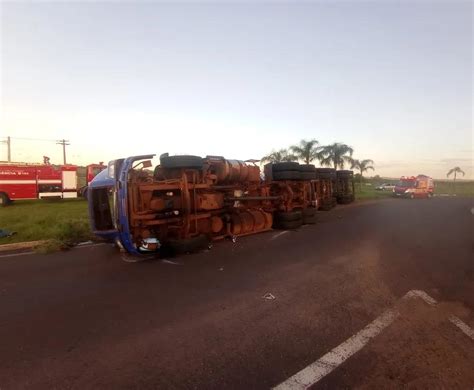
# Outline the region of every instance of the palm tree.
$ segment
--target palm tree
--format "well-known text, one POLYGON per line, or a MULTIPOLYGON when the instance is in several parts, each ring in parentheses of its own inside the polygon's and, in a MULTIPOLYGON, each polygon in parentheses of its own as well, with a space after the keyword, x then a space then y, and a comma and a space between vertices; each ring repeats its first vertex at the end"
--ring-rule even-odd
POLYGON ((308 141, 306 140, 301 140, 299 145, 290 146, 290 150, 295 154, 298 159, 303 160, 305 164, 310 164, 314 160, 318 158, 319 142, 314 139, 308 141))
POLYGON ((447 177, 454 173, 453 184, 453 193, 455 193, 455 186, 457 174, 461 174, 461 172, 464 177, 465 173, 460 167, 455 167, 451 169, 450 169, 447 174, 447 177))
POLYGON ((277 151, 274 150, 269 154, 261 158, 261 163, 269 162, 276 163, 281 162, 296 161, 297 157, 289 152, 287 149, 281 149, 277 151))
POLYGON ((374 162, 373 160, 369 159, 360 160, 356 159, 353 159, 351 163, 351 169, 355 169, 359 170, 360 174, 360 188, 362 191, 362 184, 363 174, 364 172, 368 172, 368 170, 375 170, 373 166, 374 162))
POLYGON ((335 143, 321 147, 318 153, 318 157, 321 165, 326 166, 333 166, 336 170, 339 168, 343 169, 345 163, 351 164, 352 160, 353 148, 345 144, 341 143, 335 143))

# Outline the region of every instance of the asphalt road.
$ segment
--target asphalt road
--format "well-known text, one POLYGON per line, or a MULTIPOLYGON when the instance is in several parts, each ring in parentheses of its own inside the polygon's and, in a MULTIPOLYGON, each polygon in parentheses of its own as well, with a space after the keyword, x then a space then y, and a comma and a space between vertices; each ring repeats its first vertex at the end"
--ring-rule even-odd
POLYGON ((398 318, 363 348, 315 384, 314 388, 474 388, 474 341, 447 320, 450 315, 455 315, 470 327, 474 328, 473 199, 437 198, 429 200, 410 200, 396 199, 340 208, 318 214, 319 224, 284 233, 274 231, 240 239, 235 244, 229 241, 217 242, 212 250, 166 261, 126 263, 115 249, 107 245, 80 248, 50 255, 27 255, 0 258, 0 389, 77 389, 94 388, 266 389, 278 385, 354 335, 392 306, 401 312, 398 318), (409 290, 422 290, 439 302, 431 307, 419 299, 400 300, 409 290), (270 292, 276 299, 263 299, 270 292))

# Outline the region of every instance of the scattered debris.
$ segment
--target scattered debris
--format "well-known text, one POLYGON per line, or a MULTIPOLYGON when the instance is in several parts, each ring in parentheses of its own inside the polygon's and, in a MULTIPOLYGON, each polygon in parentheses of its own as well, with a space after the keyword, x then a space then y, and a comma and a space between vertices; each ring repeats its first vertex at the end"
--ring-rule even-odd
POLYGON ((8 237, 12 236, 18 232, 6 230, 2 229, 0 229, 0 238, 8 237))
POLYGON ((164 259, 162 259, 161 262, 167 264, 178 265, 182 265, 182 263, 176 262, 170 260, 164 259))
POLYGON ((223 271, 225 269, 222 267, 218 269, 220 270, 218 271, 223 271))
POLYGON ((270 293, 266 293, 262 298, 269 300, 273 300, 277 298, 272 294, 270 293))

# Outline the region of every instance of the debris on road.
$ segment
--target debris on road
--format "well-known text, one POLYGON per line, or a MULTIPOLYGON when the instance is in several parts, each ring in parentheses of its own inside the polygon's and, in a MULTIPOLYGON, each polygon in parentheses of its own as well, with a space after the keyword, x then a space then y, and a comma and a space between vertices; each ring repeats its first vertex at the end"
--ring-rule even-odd
POLYGON ((267 300, 273 300, 277 298, 273 295, 274 294, 269 293, 266 293, 262 298, 266 299, 267 300))

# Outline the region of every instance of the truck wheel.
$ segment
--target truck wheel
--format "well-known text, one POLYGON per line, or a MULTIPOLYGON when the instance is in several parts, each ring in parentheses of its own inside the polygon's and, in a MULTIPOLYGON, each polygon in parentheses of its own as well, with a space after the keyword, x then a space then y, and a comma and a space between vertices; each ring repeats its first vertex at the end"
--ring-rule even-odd
POLYGON ((300 180, 301 178, 301 173, 298 171, 278 171, 273 173, 273 178, 275 181, 292 180, 300 180))
POLYGON ((316 222, 316 212, 317 214, 316 208, 311 208, 313 207, 309 208, 303 209, 303 224, 315 224, 316 222))
POLYGON ((273 172, 290 171, 299 171, 300 167, 300 164, 296 162, 279 162, 281 163, 276 163, 272 164, 272 170, 273 172))
POLYGON ((301 211, 292 211, 290 212, 276 212, 274 216, 274 221, 278 222, 297 221, 302 219, 303 215, 301 211))
POLYGON ((4 207, 8 205, 10 202, 10 200, 8 196, 4 193, 0 193, 0 207, 4 207))
POLYGON ((314 165, 312 164, 303 164, 299 165, 299 171, 302 172, 316 172, 316 169, 314 165))
POLYGON ((275 227, 278 229, 287 230, 291 230, 296 229, 302 226, 303 222, 301 218, 300 220, 286 221, 277 221, 275 227))
POLYGON ((203 166, 203 160, 200 156, 184 155, 177 156, 166 156, 160 157, 160 161, 161 167, 166 168, 182 168, 201 169, 203 166))
POLYGON ((302 180, 315 180, 317 179, 317 175, 316 172, 304 171, 305 172, 300 172, 301 181, 302 180))

